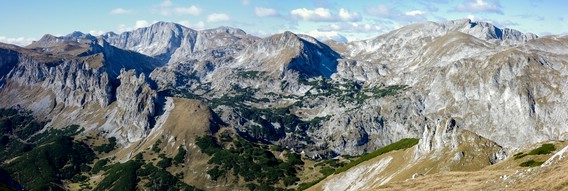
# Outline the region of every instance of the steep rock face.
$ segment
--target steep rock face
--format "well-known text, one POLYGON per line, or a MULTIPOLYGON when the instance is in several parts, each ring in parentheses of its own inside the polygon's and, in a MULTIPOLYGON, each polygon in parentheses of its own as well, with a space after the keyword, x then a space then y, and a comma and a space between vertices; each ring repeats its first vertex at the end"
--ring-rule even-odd
POLYGON ((459 146, 458 139, 458 134, 457 134, 459 127, 455 119, 450 119, 444 120, 438 119, 433 127, 426 125, 424 128, 423 134, 417 146, 416 153, 417 156, 421 156, 433 151, 441 151, 445 148, 449 148, 450 150, 454 150, 459 146))
MULTIPOLYGON (((144 56, 104 45, 104 41, 96 41, 104 46, 88 42, 84 44, 74 44, 81 48, 73 49, 83 51, 74 57, 70 57, 69 52, 54 53, 46 52, 49 48, 34 46, 33 50, 20 48, 16 49, 0 48, 1 52, 6 52, 6 56, 0 56, 6 60, 2 64, 9 72, 1 78, 5 84, 0 90, 0 94, 3 98, 1 103, 2 107, 20 107, 33 111, 36 115, 53 120, 49 125, 57 127, 62 127, 72 124, 80 124, 89 131, 93 130, 107 133, 104 135, 125 139, 118 139, 118 143, 129 143, 139 140, 152 127, 157 106, 156 92, 150 88, 149 81, 146 80, 146 75, 140 72, 138 78, 135 69, 125 73, 125 68, 145 68, 154 66, 150 65, 136 67, 134 58, 145 58, 144 56), (115 77, 110 72, 117 68, 121 70, 119 75, 115 77)), ((73 43, 66 41, 59 41, 60 45, 64 47, 73 43)), ((57 44, 44 43, 49 47, 58 49, 57 44)), ((150 59, 141 63, 155 63, 150 59)))
POLYGON ((17 64, 19 59, 19 53, 12 49, 18 49, 14 46, 11 46, 6 44, 0 43, 0 55, 2 55, 0 58, 0 88, 2 87, 5 82, 5 75, 9 73, 17 64))
POLYGON ((146 55, 155 57, 164 62, 168 62, 172 54, 185 42, 194 42, 196 31, 189 29, 177 24, 163 22, 159 22, 148 27, 138 29, 130 32, 126 32, 118 35, 110 34, 104 35, 106 41, 115 46, 121 48, 135 51, 146 55))
POLYGON ((140 128, 147 130, 150 126, 149 121, 149 117, 155 116, 155 102, 156 92, 150 88, 146 81, 145 76, 141 74, 137 78, 134 71, 131 70, 127 72, 123 71, 122 70, 121 74, 118 78, 121 82, 120 86, 117 89, 116 95, 117 99, 117 106, 120 108, 133 108, 131 109, 127 109, 131 112, 125 114, 124 118, 126 122, 129 121, 135 121, 134 125, 140 128))
POLYGON ((322 111, 319 115, 328 116, 332 116, 329 121, 323 123, 322 127, 309 134, 317 145, 321 145, 325 148, 329 148, 336 153, 353 155, 357 155, 376 150, 386 145, 404 138, 417 137, 422 133, 422 127, 430 122, 420 113, 422 107, 409 100, 419 99, 406 91, 396 95, 397 98, 389 96, 382 99, 370 99, 365 103, 361 105, 354 103, 343 103, 339 100, 326 100, 316 103, 326 107, 322 108, 317 107, 314 109, 322 111))
MULTIPOLYGON (((455 118, 463 118, 464 127, 509 148, 517 148, 529 142, 534 143, 549 139, 565 139, 567 126, 557 123, 556 119, 562 120, 565 115, 563 110, 565 97, 563 92, 567 91, 560 81, 565 78, 562 62, 553 61, 539 55, 540 50, 521 50, 514 48, 495 54, 489 54, 485 57, 480 55, 452 62, 449 66, 426 66, 424 62, 421 69, 412 71, 409 76, 414 76, 413 79, 407 78, 408 81, 414 81, 417 75, 422 80, 411 86, 428 87, 421 94, 428 95, 424 98, 425 116, 435 116, 441 113, 448 114, 455 118)), ((552 60, 559 58, 555 56, 552 60)))
POLYGON ((146 135, 155 123, 156 110, 158 112, 157 98, 157 94, 155 90, 153 90, 147 82, 145 75, 141 74, 137 76, 135 70, 125 71, 123 70, 118 78, 120 80, 120 84, 116 90, 116 107, 106 111, 106 115, 110 118, 102 125, 102 129, 108 133, 108 136, 120 137, 121 143, 130 143, 138 141, 146 135))
POLYGON ((62 61, 58 63, 44 63, 33 58, 23 55, 19 57, 19 64, 5 77, 11 82, 23 87, 40 87, 54 92, 54 99, 55 103, 79 107, 87 103, 95 103, 102 107, 109 105, 112 100, 112 86, 106 73, 100 73, 96 70, 90 70, 85 63, 79 63, 75 61, 62 61))
POLYGON ((224 27, 213 29, 198 31, 174 23, 158 22, 148 27, 137 29, 133 31, 122 33, 118 35, 111 33, 101 36, 111 44, 117 47, 142 53, 143 54, 157 58, 163 63, 176 64, 184 63, 188 60, 196 59, 200 60, 207 59, 214 59, 234 54, 250 43, 254 42, 258 38, 246 34, 245 32, 239 29, 224 27))

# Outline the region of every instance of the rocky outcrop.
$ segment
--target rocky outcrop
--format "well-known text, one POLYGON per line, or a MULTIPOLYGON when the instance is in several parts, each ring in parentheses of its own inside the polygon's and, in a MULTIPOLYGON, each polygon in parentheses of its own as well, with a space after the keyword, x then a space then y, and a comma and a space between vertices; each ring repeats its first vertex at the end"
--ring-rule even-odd
POLYGON ((424 128, 423 134, 420 140, 416 150, 416 155, 421 156, 433 151, 441 152, 443 148, 449 148, 450 150, 454 150, 459 146, 458 139, 458 131, 459 127, 455 119, 437 119, 432 127, 428 123, 424 128))
POLYGON ((157 96, 156 91, 152 89, 146 81, 146 77, 142 74, 136 76, 136 72, 134 70, 126 71, 123 70, 118 78, 121 82, 116 91, 116 109, 112 110, 109 112, 114 119, 112 118, 103 125, 103 130, 108 131, 110 136, 125 138, 126 142, 134 142, 142 139, 147 132, 152 128, 155 122, 154 118, 157 110, 157 96))
MULTIPOLYGON (((69 106, 80 107, 88 103, 93 103, 97 104, 101 107, 106 107, 111 103, 113 95, 113 88, 107 73, 101 73, 97 70, 89 69, 86 63, 73 60, 64 60, 57 63, 44 63, 26 55, 21 55, 17 66, 10 71, 6 76, 7 80, 15 85, 22 87, 40 87, 52 92, 54 96, 54 103, 69 106)), ((10 91, 10 89, 3 89, 6 91, 10 91)))

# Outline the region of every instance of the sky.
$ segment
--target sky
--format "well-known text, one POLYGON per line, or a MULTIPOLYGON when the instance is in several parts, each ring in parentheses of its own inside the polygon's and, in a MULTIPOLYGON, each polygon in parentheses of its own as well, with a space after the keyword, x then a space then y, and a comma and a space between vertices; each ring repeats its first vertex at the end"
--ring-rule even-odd
POLYGON ((286 31, 310 35, 323 40, 331 38, 340 41, 350 41, 368 39, 409 24, 429 21, 440 22, 451 20, 468 18, 477 21, 489 22, 499 27, 511 28, 540 35, 560 34, 564 35, 568 34, 568 1, 564 0, 358 0, 183 0, 98 0, 92 1, 70 0, 55 0, 51 1, 39 0, 1 0, 0 11, 0 42, 22 45, 26 45, 41 38, 45 33, 60 36, 76 31, 98 35, 111 31, 118 33, 148 26, 159 21, 175 22, 197 30, 226 26, 240 28, 253 35, 264 37, 286 31))

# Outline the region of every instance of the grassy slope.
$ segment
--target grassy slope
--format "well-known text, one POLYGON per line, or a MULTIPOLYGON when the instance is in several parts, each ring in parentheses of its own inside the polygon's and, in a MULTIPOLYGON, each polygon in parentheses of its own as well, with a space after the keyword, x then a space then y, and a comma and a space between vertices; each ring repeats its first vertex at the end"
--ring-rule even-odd
MULTIPOLYGON (((568 177, 564 175, 568 170, 568 157, 550 166, 536 167, 521 167, 520 164, 528 160, 545 161, 555 152, 552 153, 540 155, 530 155, 526 156, 521 159, 516 159, 512 156, 502 162, 489 166, 477 171, 445 172, 438 173, 404 181, 391 182, 385 185, 374 188, 381 190, 564 190, 568 189, 568 177)), ((554 142, 555 146, 558 150, 568 145, 568 142, 554 142)), ((523 150, 523 152, 527 153, 542 145, 538 144, 523 150)))

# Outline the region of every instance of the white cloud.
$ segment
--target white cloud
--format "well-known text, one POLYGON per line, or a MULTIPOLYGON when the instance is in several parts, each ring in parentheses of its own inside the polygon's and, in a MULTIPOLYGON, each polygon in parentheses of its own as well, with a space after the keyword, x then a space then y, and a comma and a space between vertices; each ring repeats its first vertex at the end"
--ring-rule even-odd
POLYGON ((148 21, 144 20, 137 20, 135 23, 135 28, 141 28, 149 26, 150 24, 148 21))
POLYGON ((269 36, 273 34, 268 32, 267 32, 263 30, 259 30, 255 31, 250 31, 250 34, 258 37, 264 38, 269 36))
POLYGON ((125 24, 121 24, 117 26, 117 32, 120 33, 133 30, 133 28, 128 26, 125 24))
POLYGON ((415 10, 406 12, 405 11, 405 15, 410 16, 416 16, 426 14, 426 12, 419 10, 415 10))
POLYGON ((311 10, 304 8, 300 8, 302 9, 296 9, 291 11, 290 14, 295 17, 300 18, 303 20, 310 21, 334 21, 336 20, 332 15, 329 9, 323 8, 317 8, 313 10, 311 10))
POLYGON ((363 24, 355 23, 335 23, 327 26, 322 27, 318 28, 318 31, 327 32, 337 31, 352 32, 359 32, 357 33, 366 32, 372 32, 381 31, 382 29, 380 26, 367 23, 363 24))
POLYGON ((279 16, 276 10, 275 9, 260 7, 255 7, 255 14, 260 17, 279 16))
POLYGON ((250 0, 242 0, 242 4, 246 6, 250 4, 250 0))
POLYGON ((351 12, 345 9, 341 8, 338 14, 332 13, 329 9, 323 8, 317 8, 312 10, 304 8, 294 9, 290 13, 293 17, 307 21, 324 22, 346 21, 350 21, 352 22, 361 20, 360 15, 356 12, 351 12))
POLYGON ((26 46, 32 43, 35 39, 33 38, 19 37, 13 38, 2 36, 0 36, 0 42, 6 43, 9 44, 14 44, 20 46, 26 46))
POLYGON ((121 8, 118 8, 114 9, 109 13, 114 14, 128 14, 133 12, 130 10, 125 9, 121 8))
POLYGON ((339 11, 339 16, 341 20, 346 21, 352 21, 350 22, 360 21, 361 19, 360 15, 356 12, 349 12, 348 10, 341 8, 339 11))
POLYGON ((201 14, 202 10, 194 5, 193 5, 189 7, 177 7, 173 9, 174 11, 174 13, 181 15, 185 14, 190 15, 196 16, 201 14))
POLYGON ((376 6, 372 7, 366 9, 367 13, 371 15, 376 16, 378 20, 385 22, 389 22, 391 25, 395 23, 404 25, 417 22, 421 22, 427 20, 426 16, 427 12, 420 10, 413 10, 404 12, 396 9, 397 6, 393 4, 392 5, 386 4, 381 4, 376 6))
POLYGON ((215 13, 208 15, 207 20, 207 22, 217 22, 228 21, 230 20, 230 16, 226 14, 222 13, 215 13))
POLYGON ((158 7, 154 7, 154 11, 156 11, 156 10, 163 15, 168 16, 173 14, 178 15, 191 15, 196 16, 201 14, 202 13, 202 9, 194 5, 188 6, 190 7, 174 6, 174 4, 169 0, 164 0, 158 7))
POLYGON ((99 30, 90 30, 89 33, 90 34, 94 36, 98 36, 103 34, 106 32, 99 30))
POLYGON ((200 21, 195 24, 193 25, 191 25, 189 26, 195 29, 200 30, 205 28, 205 23, 202 21, 200 21))
POLYGON ((348 42, 348 39, 344 36, 335 31, 324 32, 320 31, 311 31, 306 34, 309 35, 319 40, 320 41, 333 40, 338 42, 342 42, 344 43, 348 42))
POLYGON ((187 20, 181 20, 177 22, 179 23, 177 24, 180 24, 186 27, 189 27, 190 26, 190 22, 187 20))
POLYGON ((478 0, 467 0, 462 3, 457 5, 456 8, 457 11, 474 12, 486 12, 491 13, 504 14, 500 5, 497 1, 493 1, 489 0, 490 1, 478 0))
POLYGON ((205 23, 202 21, 200 21, 196 23, 191 23, 190 21, 184 20, 182 20, 178 22, 180 24, 186 27, 198 30, 204 29, 205 27, 205 23))

